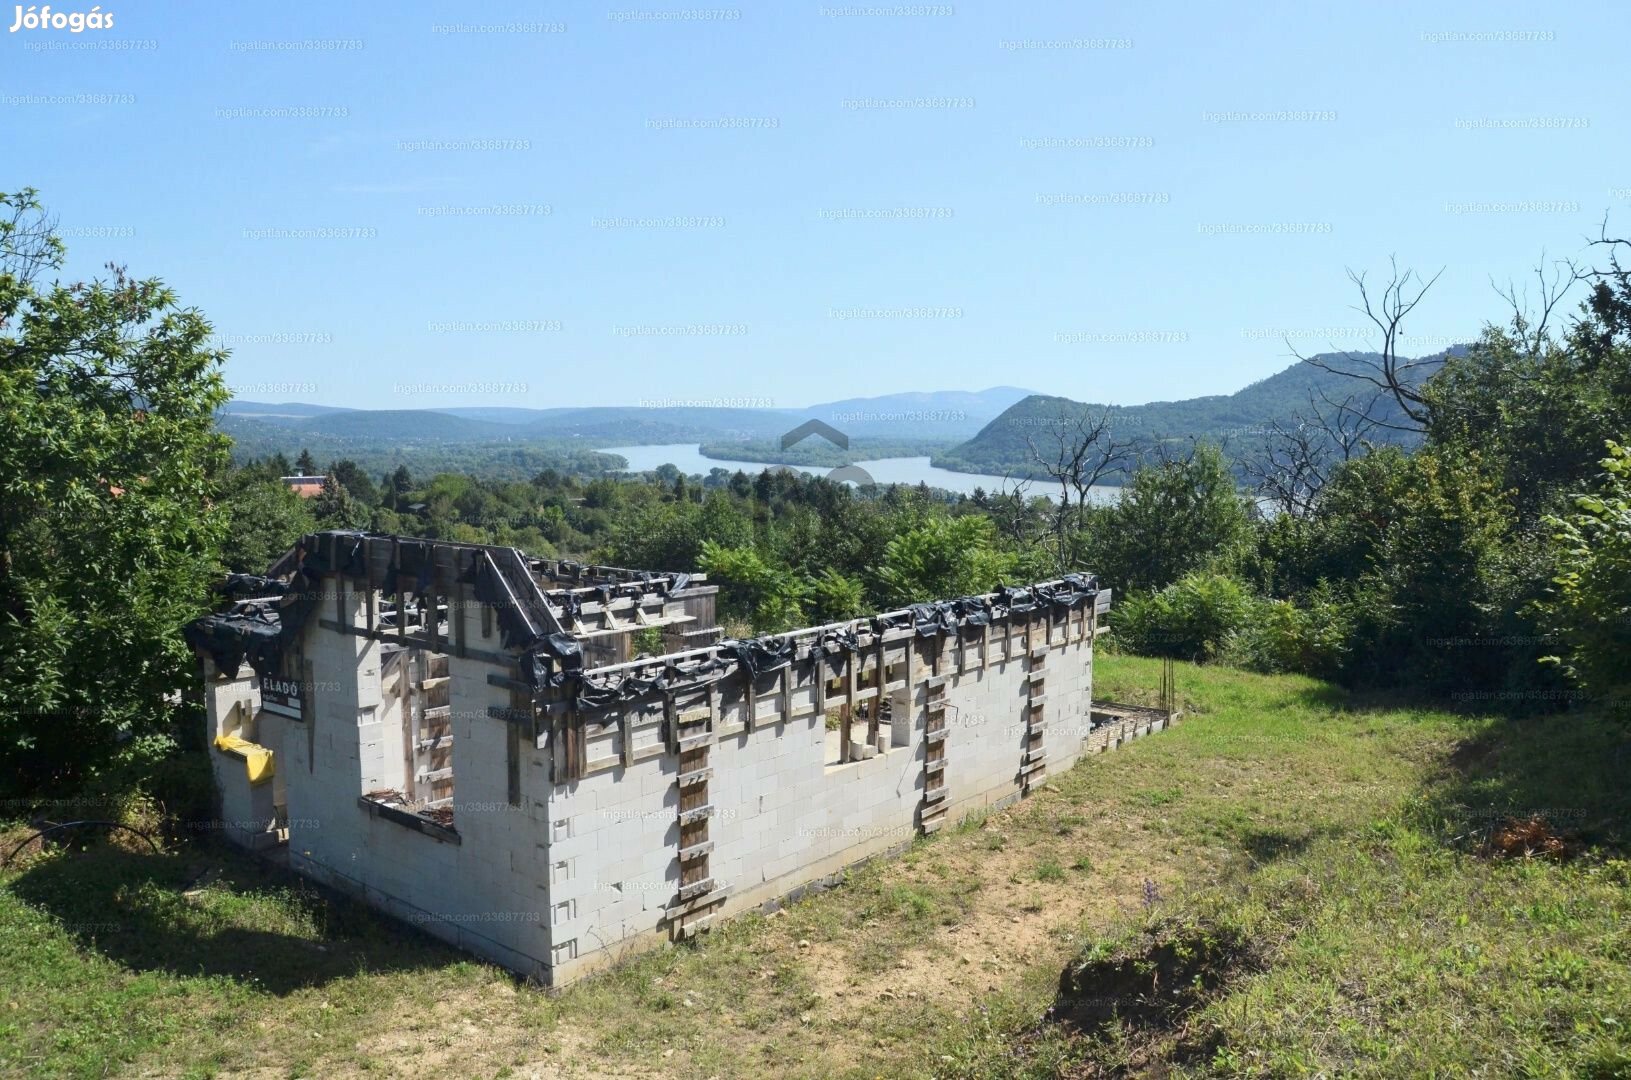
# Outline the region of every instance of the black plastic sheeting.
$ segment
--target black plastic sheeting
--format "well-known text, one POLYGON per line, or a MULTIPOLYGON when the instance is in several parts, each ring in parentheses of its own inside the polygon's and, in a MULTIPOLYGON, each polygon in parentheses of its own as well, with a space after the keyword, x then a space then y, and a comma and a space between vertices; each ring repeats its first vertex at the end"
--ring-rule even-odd
MULTIPOLYGON (((584 669, 581 645, 568 633, 538 635, 508 598, 510 590, 490 559, 477 559, 464 583, 473 585, 477 601, 494 607, 505 648, 520 650, 521 681, 534 688, 566 691, 579 709, 598 710, 674 688, 706 685, 740 669, 752 679, 788 667, 797 657, 794 639, 778 635, 718 642, 712 656, 698 660, 666 662, 655 676, 649 666, 632 673, 598 676, 584 669)), ((364 576, 362 532, 339 534, 330 559, 315 536, 303 538, 296 552, 296 572, 286 586, 274 579, 233 574, 220 589, 229 596, 282 594, 277 601, 237 602, 229 611, 196 619, 183 630, 188 645, 211 656, 220 672, 235 673, 245 660, 261 675, 279 675, 282 654, 319 600, 322 575, 364 576)), ((920 638, 956 633, 962 625, 983 626, 1011 614, 1026 614, 1050 608, 1074 609, 1092 601, 1100 590, 1095 576, 1074 574, 1050 584, 1001 588, 991 597, 966 597, 912 606, 905 611, 871 619, 873 633, 912 627, 920 638)), ((428 586, 433 567, 427 549, 418 543, 402 544, 381 588, 390 595, 409 577, 416 593, 428 586)), ((854 629, 826 629, 813 642, 821 654, 853 653, 861 647, 854 629)), ((638 595, 661 582, 647 573, 638 581, 596 587, 603 602, 619 595, 638 595)), ((566 589, 545 594, 571 617, 577 615, 579 599, 566 589)), ((689 575, 675 575, 667 591, 678 591, 689 585, 689 575)))
MULTIPOLYGON (((713 657, 691 662, 669 662, 654 675, 650 666, 626 674, 599 676, 582 668, 582 657, 576 641, 567 635, 555 635, 529 648, 522 662, 523 680, 536 689, 551 688, 565 691, 579 710, 600 710, 624 702, 638 701, 668 689, 703 686, 735 670, 745 671, 750 679, 786 668, 796 660, 797 646, 791 637, 769 636, 746 640, 730 639, 717 643, 713 657)), ((1073 610, 1092 601, 1099 591, 1096 577, 1072 574, 1057 583, 999 590, 994 598, 966 597, 929 604, 920 604, 887 618, 880 616, 870 620, 875 633, 912 626, 922 638, 958 632, 960 625, 984 626, 1009 614, 1025 614, 1053 608, 1073 610)), ((825 630, 812 644, 822 654, 854 653, 862 646, 853 628, 825 630)))
POLYGON ((654 593, 666 597, 689 587, 691 574, 658 575, 642 572, 635 581, 619 583, 606 583, 582 587, 577 590, 567 588, 543 591, 549 603, 560 610, 566 622, 575 621, 581 613, 584 600, 581 588, 593 588, 593 599, 602 604, 608 604, 620 597, 640 597, 654 593))
POLYGON ((211 587, 214 592, 235 601, 258 598, 281 597, 287 591, 288 585, 279 579, 247 574, 233 573, 211 587))
POLYGON ((190 647, 208 654, 222 674, 235 675, 246 659, 258 674, 275 676, 279 674, 282 645, 280 634, 281 620, 277 612, 268 605, 240 605, 226 613, 204 616, 186 625, 183 630, 184 639, 190 647))

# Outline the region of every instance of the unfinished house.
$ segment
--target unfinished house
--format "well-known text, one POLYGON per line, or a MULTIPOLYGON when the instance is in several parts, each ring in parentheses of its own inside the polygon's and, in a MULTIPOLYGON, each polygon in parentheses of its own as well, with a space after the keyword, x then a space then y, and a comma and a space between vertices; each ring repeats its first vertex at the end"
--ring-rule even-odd
POLYGON ((1084 575, 750 640, 722 640, 714 621, 715 587, 687 573, 647 572, 531 558, 515 549, 346 532, 308 535, 265 576, 229 578, 221 610, 188 626, 187 637, 203 664, 222 828, 238 844, 284 850, 290 867, 542 983, 559 986, 640 945, 690 935, 717 919, 796 894, 863 859, 895 850, 975 809, 1012 801, 1083 754, 1128 734, 1126 717, 1091 717, 1093 641, 1110 594, 1084 575))

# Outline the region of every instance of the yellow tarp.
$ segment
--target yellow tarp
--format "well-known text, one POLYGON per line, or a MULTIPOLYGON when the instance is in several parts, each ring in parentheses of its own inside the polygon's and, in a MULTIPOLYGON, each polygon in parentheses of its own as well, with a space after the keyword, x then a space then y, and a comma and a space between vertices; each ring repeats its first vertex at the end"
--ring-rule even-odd
POLYGON ((215 747, 224 752, 235 754, 245 759, 248 779, 251 784, 260 784, 270 779, 274 773, 274 752, 267 748, 247 741, 236 736, 225 735, 215 738, 215 747))

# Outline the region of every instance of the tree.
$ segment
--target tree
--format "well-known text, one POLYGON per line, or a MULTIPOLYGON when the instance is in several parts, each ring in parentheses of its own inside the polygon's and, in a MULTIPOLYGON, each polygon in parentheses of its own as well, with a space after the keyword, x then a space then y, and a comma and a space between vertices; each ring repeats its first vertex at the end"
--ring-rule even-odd
POLYGON ((1089 491, 1108 475, 1121 472, 1132 463, 1136 439, 1114 439, 1108 408, 1092 417, 1085 410, 1062 407, 1048 426, 1048 436, 1039 442, 1027 434, 1026 442, 1031 458, 1059 487, 1059 497, 1055 510, 1055 543, 1059 571, 1068 571, 1072 535, 1081 532, 1084 523, 1089 491), (1071 500, 1073 493, 1076 501, 1073 511, 1071 500))
POLYGON ((382 478, 382 487, 381 504, 392 510, 400 512, 408 505, 408 496, 413 488, 413 479, 406 465, 398 465, 394 471, 382 478))
POLYGON ((328 475, 339 481, 351 495, 366 506, 371 508, 380 504, 379 492, 372 480, 355 462, 349 459, 342 459, 330 464, 328 475))
POLYGON ((353 497, 346 487, 333 476, 326 476, 321 492, 313 502, 313 510, 320 528, 346 530, 367 528, 371 519, 371 509, 353 497))
POLYGON ((38 275, 61 268, 65 250, 31 189, 0 195, 0 411, 7 429, 0 441, 0 787, 37 791, 80 784, 117 763, 149 759, 170 747, 177 722, 191 711, 168 702, 197 681, 196 661, 182 641, 179 626, 204 609, 208 586, 216 572, 226 515, 213 498, 227 465, 228 441, 214 429, 215 412, 230 397, 219 370, 226 353, 208 347, 213 328, 157 279, 138 279, 111 265, 108 280, 40 285, 38 275))
POLYGON ((881 592, 887 603, 901 605, 976 595, 995 589, 1012 570, 1013 558, 995 547, 991 520, 981 516, 948 517, 936 514, 894 536, 886 545, 877 573, 881 592))
POLYGON ((866 607, 864 589, 861 582, 828 568, 811 578, 808 589, 808 600, 812 618, 822 624, 842 621, 858 617, 864 613, 866 607))
POLYGON ((311 502, 297 494, 278 478, 262 476, 248 470, 236 470, 229 481, 223 501, 228 517, 227 535, 221 552, 226 569, 232 572, 262 574, 301 537, 316 530, 318 526, 311 502))
POLYGON ((306 476, 317 476, 317 467, 314 459, 308 449, 303 448, 296 462, 297 475, 306 476))
POLYGON ((1378 425, 1370 407, 1355 407, 1353 396, 1335 403, 1326 395, 1309 390, 1307 409, 1294 414, 1289 423, 1274 419, 1257 450, 1245 455, 1242 462, 1244 474, 1254 481, 1254 490, 1281 514, 1300 517, 1311 513, 1336 464, 1350 460, 1358 453, 1370 449, 1369 436, 1378 425))
POLYGON ((770 563, 751 547, 727 548, 708 540, 703 546, 699 565, 719 587, 720 612, 724 617, 748 620, 755 632, 763 633, 781 632, 797 627, 803 620, 802 604, 805 588, 797 576, 770 563))
POLYGON ((1364 274, 1349 270, 1348 276, 1358 290, 1361 302, 1354 309, 1365 315, 1382 335, 1378 354, 1367 355, 1343 353, 1344 365, 1334 364, 1323 356, 1306 357, 1292 349, 1293 355, 1303 362, 1323 370, 1360 380, 1393 398, 1410 425, 1376 422, 1402 431, 1427 427, 1432 415, 1431 403, 1422 395, 1422 384, 1431 365, 1428 360, 1404 358, 1399 352, 1404 334, 1404 323, 1443 273, 1442 269, 1427 280, 1417 276, 1413 270, 1400 271, 1396 260, 1390 260, 1391 275, 1378 296, 1372 296, 1364 274))
POLYGON ((1157 591, 1189 573, 1204 570, 1232 571, 1242 562, 1252 534, 1247 508, 1219 448, 1202 443, 1186 455, 1141 466, 1134 473, 1116 504, 1102 509, 1089 548, 1091 566, 1114 588, 1157 591))

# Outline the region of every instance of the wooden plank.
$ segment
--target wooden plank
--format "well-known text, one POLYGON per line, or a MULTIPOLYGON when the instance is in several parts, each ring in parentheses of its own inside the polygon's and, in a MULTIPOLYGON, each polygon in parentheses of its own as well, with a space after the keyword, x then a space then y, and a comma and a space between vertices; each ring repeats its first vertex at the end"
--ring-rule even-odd
POLYGON ((707 894, 713 890, 715 884, 711 878, 703 878, 697 881, 681 886, 678 892, 678 902, 683 903, 695 897, 707 894))
POLYGON ((465 614, 467 602, 467 588, 461 581, 454 585, 449 612, 449 617, 455 637, 455 652, 458 657, 463 658, 467 656, 467 635, 465 614))
POLYGON ((370 538, 365 536, 362 541, 363 557, 365 572, 365 611, 366 629, 371 633, 377 629, 377 592, 373 586, 371 572, 372 568, 370 538))
POLYGON ((712 804, 705 804, 679 812, 679 823, 683 826, 695 823, 711 817, 714 813, 714 808, 712 804))
POLYGON ((436 562, 437 546, 433 541, 429 546, 430 572, 424 595, 421 600, 422 620, 424 624, 423 631, 431 644, 431 649, 434 653, 443 651, 439 643, 438 585, 436 579, 436 562))
POLYGON ((671 904, 664 912, 664 917, 669 920, 673 920, 723 901, 731 891, 730 885, 721 885, 712 892, 687 901, 671 904))
MULTIPOLYGON (((522 805, 521 784, 521 730, 518 724, 509 723, 505 725, 506 739, 507 800, 513 808, 522 805)), ((515 703, 512 696, 511 708, 515 703)))
POLYGON ((679 850, 676 857, 681 862, 688 862, 708 854, 714 849, 714 842, 709 839, 679 850))
POLYGON ((689 772, 678 774, 675 785, 682 788, 704 782, 712 776, 713 771, 712 767, 704 767, 689 772))
POLYGON ((414 715, 411 671, 414 653, 407 651, 399 651, 395 653, 398 660, 398 674, 397 687, 400 712, 408 725, 408 743, 404 755, 404 776, 409 795, 417 799, 419 794, 414 787, 417 768, 413 747, 419 746, 424 738, 420 717, 414 715))
POLYGON ((846 672, 846 700, 841 720, 841 736, 840 763, 847 763, 852 760, 852 751, 853 723, 856 704, 857 680, 857 664, 855 654, 849 654, 846 672))
POLYGON ((315 772, 315 739, 316 717, 314 705, 314 669, 312 661, 306 660, 302 662, 301 673, 302 679, 299 693, 302 704, 302 720, 306 729, 309 772, 315 772))
POLYGON ((406 628, 407 624, 405 597, 406 591, 402 586, 401 559, 401 537, 392 537, 392 565, 395 570, 395 612, 397 636, 398 643, 406 648, 407 642, 406 628))

